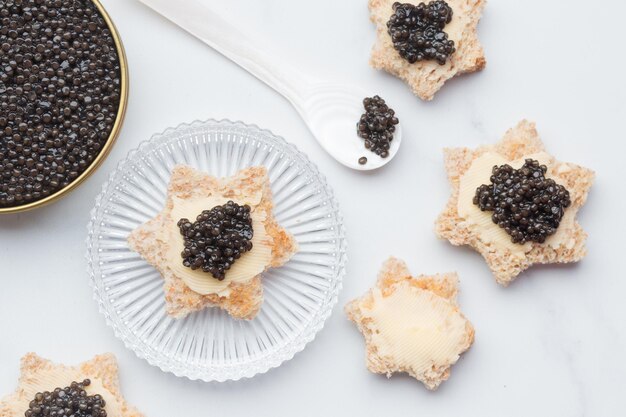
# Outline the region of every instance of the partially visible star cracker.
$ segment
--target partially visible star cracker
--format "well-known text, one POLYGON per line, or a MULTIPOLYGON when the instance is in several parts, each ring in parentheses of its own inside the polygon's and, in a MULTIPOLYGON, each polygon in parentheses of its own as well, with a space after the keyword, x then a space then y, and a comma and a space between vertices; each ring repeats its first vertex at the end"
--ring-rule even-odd
MULTIPOLYGON (((263 289, 260 274, 269 268, 279 267, 286 263, 297 250, 298 246, 293 236, 278 224, 272 213, 273 208, 272 195, 267 170, 263 167, 252 167, 239 171, 236 175, 226 178, 218 178, 184 165, 180 165, 173 168, 168 188, 167 201, 162 212, 133 231, 128 238, 130 248, 137 252, 160 272, 164 279, 164 288, 167 312, 172 317, 181 318, 207 307, 218 307, 224 309, 235 318, 250 320, 258 314, 263 300, 263 289), (199 270, 193 272, 195 276, 195 281, 184 280, 181 276, 182 262, 180 252, 170 251, 171 239, 163 238, 165 229, 180 220, 172 215, 175 199, 192 201, 196 199, 213 199, 223 204, 228 200, 252 206, 252 219, 261 219, 264 228, 262 237, 259 229, 255 226, 254 248, 233 264, 233 268, 226 273, 226 279, 219 282, 208 273, 204 273, 199 270), (231 280, 233 271, 250 257, 259 258, 255 253, 262 247, 269 248, 271 252, 264 258, 260 258, 264 263, 251 279, 231 280), (216 286, 220 286, 219 291, 212 293, 204 293, 198 289, 207 283, 216 286), (263 240, 255 243, 256 238, 263 240), (198 288, 192 286, 197 283, 198 288)), ((188 217, 197 216, 201 210, 188 217)), ((202 210, 208 210, 213 207, 203 207, 202 210)))
POLYGON ((106 402, 104 409, 109 417, 142 417, 143 415, 133 407, 129 406, 120 392, 117 362, 112 354, 98 355, 91 360, 76 366, 67 366, 53 363, 40 357, 33 353, 29 353, 21 359, 21 374, 16 392, 7 396, 0 401, 0 417, 23 417, 35 395, 40 392, 51 392, 57 388, 67 387, 73 382, 81 382, 86 379, 91 379, 91 384, 85 388, 88 395, 92 396, 97 394, 101 395, 106 402))
POLYGON ((385 262, 379 274, 376 286, 361 297, 354 300, 346 305, 345 310, 348 318, 356 324, 365 338, 367 354, 366 364, 370 371, 390 377, 393 373, 404 372, 419 380, 430 390, 436 390, 441 383, 449 378, 451 366, 457 362, 463 352, 467 351, 474 341, 474 328, 460 311, 457 304, 458 278, 455 273, 427 276, 412 277, 405 263, 393 257, 385 262))
MULTIPOLYGON (((393 12, 393 5, 396 0, 369 0, 370 19, 376 25, 377 39, 371 53, 370 64, 373 68, 384 70, 398 77, 406 82, 417 96, 424 100, 432 100, 436 92, 444 85, 446 81, 458 75, 479 71, 485 68, 486 62, 483 49, 478 38, 477 29, 486 0, 446 0, 453 11, 453 17, 451 22, 447 24, 444 30, 448 35, 448 39, 454 41, 456 50, 443 66, 432 60, 419 61, 412 64, 402 58, 394 48, 392 40, 387 28, 387 23, 393 12)), ((400 3, 420 4, 415 0, 406 0, 400 3)))
MULTIPOLYGON (((585 244, 587 235, 576 219, 577 212, 585 203, 595 175, 592 170, 574 164, 560 162, 546 152, 544 145, 539 137, 534 123, 524 120, 506 133, 501 141, 493 145, 482 146, 475 149, 463 148, 444 149, 445 166, 452 189, 452 194, 446 207, 436 222, 436 232, 439 237, 449 240, 454 246, 469 245, 483 256, 499 284, 507 286, 523 271, 535 264, 570 263, 580 261, 586 254, 585 244), (465 185, 470 182, 466 174, 476 168, 477 161, 488 160, 497 161, 498 165, 506 163, 518 169, 529 155, 533 159, 537 159, 548 167, 546 175, 565 187, 570 193, 571 205, 567 208, 556 233, 548 238, 544 243, 528 242, 523 245, 512 243, 509 235, 491 220, 491 212, 482 212, 482 218, 478 208, 470 202, 476 190, 465 185)), ((477 181, 489 185, 491 166, 484 166, 482 177, 477 181)))

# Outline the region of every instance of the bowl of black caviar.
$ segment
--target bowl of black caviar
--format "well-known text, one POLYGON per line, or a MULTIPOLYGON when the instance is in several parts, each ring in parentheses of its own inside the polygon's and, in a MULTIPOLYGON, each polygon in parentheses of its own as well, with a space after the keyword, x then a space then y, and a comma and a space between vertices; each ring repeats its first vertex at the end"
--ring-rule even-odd
POLYGON ((126 110, 128 95, 128 69, 123 46, 119 34, 107 12, 98 0, 0 0, 0 214, 30 210, 58 200, 77 187, 97 169, 109 153, 120 132, 126 110))

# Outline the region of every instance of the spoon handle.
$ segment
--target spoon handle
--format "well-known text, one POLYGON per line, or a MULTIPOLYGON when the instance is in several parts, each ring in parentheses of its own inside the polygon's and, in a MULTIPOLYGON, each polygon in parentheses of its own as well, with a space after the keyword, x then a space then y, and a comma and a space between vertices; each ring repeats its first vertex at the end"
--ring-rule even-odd
POLYGON ((309 81, 278 57, 265 51, 255 42, 247 37, 236 28, 222 18, 205 5, 197 0, 140 0, 140 1, 199 39, 259 79, 288 99, 299 111, 302 107, 302 103, 306 94, 309 81))

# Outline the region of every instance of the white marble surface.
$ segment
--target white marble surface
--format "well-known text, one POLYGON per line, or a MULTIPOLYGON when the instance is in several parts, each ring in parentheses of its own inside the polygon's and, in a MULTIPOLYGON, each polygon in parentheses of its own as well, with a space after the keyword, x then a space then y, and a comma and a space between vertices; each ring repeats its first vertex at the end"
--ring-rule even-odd
POLYGON ((369 22, 365 0, 269 0, 207 1, 276 51, 320 74, 351 80, 381 93, 397 110, 404 129, 403 150, 391 164, 379 172, 364 175, 341 167, 318 147, 288 104, 237 67, 133 0, 104 0, 125 40, 131 71, 130 105, 122 135, 108 160, 94 176, 62 202, 34 212, 0 217, 0 395, 14 390, 20 357, 29 350, 68 364, 107 350, 115 353, 121 362, 123 391, 149 417, 228 415, 360 415, 394 414, 436 416, 624 416, 626 329, 626 280, 623 272, 624 222, 617 219, 626 208, 623 180, 626 103, 622 23, 626 3, 610 0, 601 4, 583 1, 491 0, 479 29, 489 59, 486 71, 450 81, 431 103, 422 103, 397 79, 370 69, 366 62, 375 31, 369 22), (350 243, 348 273, 338 307, 316 340, 287 364, 255 379, 221 385, 192 382, 163 373, 127 351, 105 324, 90 296, 83 256, 89 210, 104 179, 126 153, 152 134, 180 122, 211 117, 237 119, 267 127, 307 152, 329 178, 344 211, 350 243), (533 268, 507 289, 497 286, 479 255, 435 239, 432 223, 448 198, 448 188, 442 164, 442 147, 491 143, 523 117, 535 120, 548 147, 558 158, 595 168, 599 177, 579 218, 590 234, 588 257, 577 266, 533 268), (453 369, 451 379, 433 394, 408 377, 398 376, 388 381, 365 370, 362 337, 340 311, 348 300, 363 293, 374 281, 377 268, 390 253, 405 259, 415 273, 457 270, 461 277, 460 305, 477 329, 476 343, 453 369))

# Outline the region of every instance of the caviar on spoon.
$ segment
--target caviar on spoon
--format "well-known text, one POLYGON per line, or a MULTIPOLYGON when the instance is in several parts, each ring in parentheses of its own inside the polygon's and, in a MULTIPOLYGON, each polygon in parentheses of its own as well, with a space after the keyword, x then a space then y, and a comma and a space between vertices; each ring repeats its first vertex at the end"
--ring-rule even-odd
MULTIPOLYGON (((399 120, 395 115, 395 111, 387 106, 386 101, 377 95, 373 97, 368 97, 363 100, 363 104, 365 111, 357 124, 357 133, 364 141, 364 147, 382 158, 388 158, 389 152, 399 120)), ((360 158, 359 163, 363 162, 360 158)), ((368 160, 365 159, 364 164, 368 160)))

